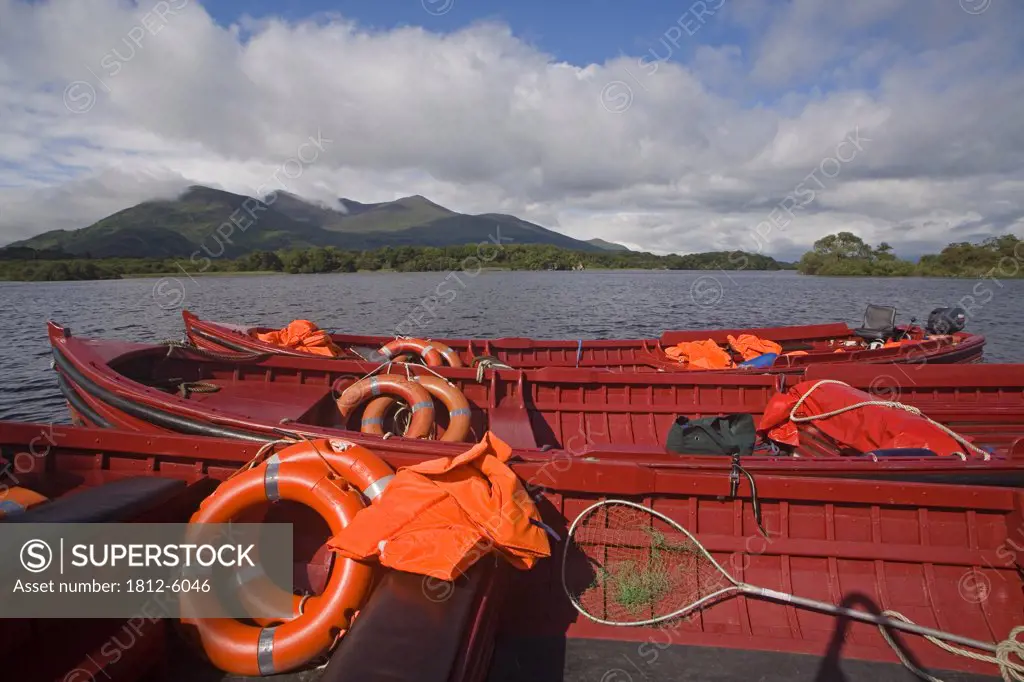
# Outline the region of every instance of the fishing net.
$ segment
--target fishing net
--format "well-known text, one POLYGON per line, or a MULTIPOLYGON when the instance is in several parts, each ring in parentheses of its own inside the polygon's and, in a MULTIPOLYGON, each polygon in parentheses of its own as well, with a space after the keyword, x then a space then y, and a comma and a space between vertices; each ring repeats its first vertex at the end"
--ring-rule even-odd
POLYGON ((645 506, 624 500, 603 500, 588 507, 571 525, 563 559, 563 586, 574 607, 587 618, 606 625, 642 626, 677 620, 737 593, 875 624, 906 667, 930 682, 942 682, 911 663, 892 639, 886 629, 897 629, 921 635, 950 653, 997 665, 1006 682, 1024 682, 1024 626, 1015 627, 1008 638, 996 644, 980 641, 913 623, 897 611, 885 611, 881 615, 823 602, 737 581, 722 568, 690 532, 666 515, 645 506), (949 641, 978 651, 951 646, 949 641))
POLYGON ((648 509, 620 503, 596 505, 579 517, 572 527, 563 568, 566 591, 578 609, 591 619, 609 624, 638 625, 662 620, 667 616, 682 615, 731 590, 733 583, 693 538, 662 521, 648 509))

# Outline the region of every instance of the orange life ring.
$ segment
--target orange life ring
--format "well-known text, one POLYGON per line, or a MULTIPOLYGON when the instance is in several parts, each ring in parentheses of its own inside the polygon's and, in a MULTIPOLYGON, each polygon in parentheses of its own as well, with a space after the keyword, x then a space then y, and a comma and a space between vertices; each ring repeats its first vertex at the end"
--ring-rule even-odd
MULTIPOLYGON (((471 431, 471 409, 468 401, 461 390, 439 377, 427 375, 413 377, 413 381, 423 385, 430 394, 444 404, 449 414, 449 424, 440 440, 450 442, 463 442, 471 431)), ((366 407, 363 413, 361 431, 365 433, 383 433, 384 417, 396 401, 388 396, 381 396, 371 401, 366 407)))
MULTIPOLYGON (((376 502, 394 477, 395 473, 391 466, 367 448, 341 439, 315 439, 300 442, 285 448, 275 454, 279 461, 312 464, 326 463, 332 471, 358 490, 371 503, 376 502)), ((239 601, 253 614, 266 613, 272 605, 281 603, 280 589, 265 575, 260 566, 240 571, 234 577, 239 589, 239 601)), ((304 607, 304 598, 294 597, 292 618, 302 614, 304 607)), ((265 627, 280 623, 279 619, 252 617, 253 621, 265 627)))
POLYGON ((433 348, 438 351, 449 367, 464 367, 464 364, 459 357, 456 351, 444 344, 436 341, 431 341, 430 344, 433 348))
POLYGON ((423 359, 426 365, 431 367, 442 366, 444 361, 440 352, 434 345, 422 339, 403 338, 394 340, 379 348, 378 353, 391 359, 404 352, 413 352, 423 359))
POLYGON ((341 439, 315 439, 288 446, 277 453, 277 457, 283 462, 294 462, 309 463, 326 461, 331 470, 354 487, 373 504, 394 477, 395 473, 391 466, 367 448, 341 439))
MULTIPOLYGON (((388 394, 401 398, 409 405, 412 413, 410 424, 405 436, 409 438, 427 438, 431 432, 435 419, 433 403, 430 395, 424 387, 395 375, 383 374, 362 379, 344 390, 337 400, 337 406, 343 418, 347 420, 356 409, 370 398, 388 394)), ((379 430, 363 430, 363 432, 383 435, 383 427, 379 426, 379 430)))
MULTIPOLYGON (((293 603, 295 617, 276 627, 251 626, 231 618, 183 618, 182 622, 193 626, 210 662, 227 673, 246 676, 269 675, 296 669, 328 650, 341 632, 348 628, 352 618, 367 596, 372 576, 371 566, 336 556, 324 593, 293 603)), ((313 464, 302 461, 282 461, 276 454, 265 462, 226 481, 202 504, 191 520, 192 524, 226 523, 250 507, 280 500, 289 500, 301 503, 315 510, 327 523, 332 534, 340 533, 364 506, 359 495, 336 484, 326 463, 313 464)), ((190 592, 182 595, 184 615, 191 612, 188 605, 205 598, 202 594, 190 592)))
POLYGON ((48 501, 46 497, 26 488, 20 487, 11 487, 6 489, 5 493, 0 494, 0 520, 6 516, 21 513, 32 507, 42 503, 48 501))
POLYGON ((429 341, 421 339, 397 339, 379 348, 378 353, 398 362, 405 355, 412 353, 422 358, 427 366, 437 367, 446 364, 451 367, 465 367, 457 352, 445 344, 435 341, 429 341))

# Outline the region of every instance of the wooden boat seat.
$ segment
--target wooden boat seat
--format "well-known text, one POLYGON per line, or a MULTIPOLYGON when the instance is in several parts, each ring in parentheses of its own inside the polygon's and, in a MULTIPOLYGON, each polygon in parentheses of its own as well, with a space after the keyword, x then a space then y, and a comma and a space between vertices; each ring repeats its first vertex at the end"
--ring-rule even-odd
POLYGON ((80 491, 32 508, 22 513, 5 518, 4 523, 108 523, 128 521, 163 504, 186 489, 186 483, 182 480, 151 477, 135 477, 122 479, 80 491))
POLYGON ((219 390, 211 393, 202 393, 198 392, 190 394, 188 401, 204 403, 208 406, 224 412, 254 420, 276 424, 281 424, 284 420, 302 422, 307 415, 312 413, 330 394, 330 387, 322 385, 277 383, 263 385, 253 382, 215 381, 204 380, 204 383, 212 383, 219 386, 219 390))
POLYGON ((524 407, 516 406, 500 406, 490 408, 488 414, 488 429, 512 447, 518 449, 534 449, 540 447, 531 421, 530 414, 524 407))
POLYGON ((367 680, 387 680, 391 682, 447 682, 458 663, 459 655, 474 623, 480 619, 476 612, 481 606, 479 597, 486 592, 494 572, 482 559, 464 577, 451 583, 401 571, 387 571, 325 669, 319 682, 363 682, 367 680), (436 584, 437 590, 429 589, 436 584))

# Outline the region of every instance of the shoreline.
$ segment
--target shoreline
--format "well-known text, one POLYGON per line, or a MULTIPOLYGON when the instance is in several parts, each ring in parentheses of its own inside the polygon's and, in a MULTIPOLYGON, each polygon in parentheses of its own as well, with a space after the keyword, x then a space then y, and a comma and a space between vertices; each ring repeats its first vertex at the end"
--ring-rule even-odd
MULTIPOLYGON (((65 282, 108 281, 139 279, 218 277, 245 276, 298 276, 368 274, 391 275, 434 273, 465 272, 461 270, 399 270, 398 269, 364 269, 353 271, 338 271, 307 273, 292 273, 274 270, 223 271, 200 272, 172 271, 145 273, 124 273, 117 277, 99 278, 73 278, 38 280, 0 278, 0 283, 9 282, 34 283, 65 282)), ((771 270, 767 269, 725 270, 719 269, 620 268, 607 268, 595 267, 579 270, 520 269, 505 267, 485 267, 473 272, 527 272, 538 273, 555 272, 568 274, 601 272, 602 273, 663 273, 672 272, 717 273, 723 274, 745 272, 779 273, 784 272, 798 272, 791 269, 771 270)))
MULTIPOLYGON (((958 280, 986 279, 986 274, 915 274, 899 275, 851 274, 835 275, 805 274, 793 269, 763 270, 748 269, 742 270, 707 269, 629 268, 589 268, 581 271, 563 270, 519 269, 496 267, 485 267, 476 272, 529 272, 533 273, 560 272, 568 275, 576 273, 667 273, 671 272, 688 273, 701 273, 708 277, 727 276, 737 273, 777 273, 790 272, 803 277, 826 280, 849 279, 874 279, 897 280, 921 279, 936 280, 945 279, 958 280)), ((19 283, 92 282, 143 279, 180 278, 251 276, 292 276, 369 274, 388 275, 460 272, 460 270, 421 270, 365 269, 352 272, 340 271, 309 273, 291 273, 274 270, 226 271, 196 272, 171 271, 151 273, 125 273, 118 277, 98 278, 73 278, 38 280, 0 278, 0 283, 19 283)), ((1024 279, 1024 271, 1020 275, 1001 278, 1008 280, 1024 279)))

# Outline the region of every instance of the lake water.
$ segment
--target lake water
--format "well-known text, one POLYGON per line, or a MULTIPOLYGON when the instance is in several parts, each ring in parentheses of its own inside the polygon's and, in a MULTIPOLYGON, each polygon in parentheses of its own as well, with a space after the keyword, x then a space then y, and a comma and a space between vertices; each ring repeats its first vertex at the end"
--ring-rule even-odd
POLYGON ((666 329, 769 326, 840 321, 860 323, 866 303, 896 305, 901 323, 914 316, 923 322, 935 307, 959 304, 969 310, 968 330, 985 334, 987 362, 1024 362, 1024 280, 812 278, 788 272, 596 271, 574 272, 459 272, 451 273, 372 273, 288 276, 265 275, 188 278, 136 279, 92 282, 0 283, 0 419, 67 422, 67 409, 57 389, 44 325, 50 318, 79 335, 145 341, 181 338, 183 328, 180 312, 183 306, 208 319, 282 327, 294 318, 307 318, 326 329, 368 334, 428 336, 579 338, 654 337, 666 329))

